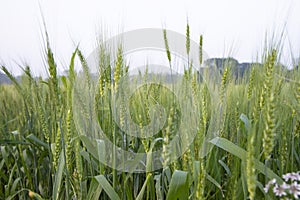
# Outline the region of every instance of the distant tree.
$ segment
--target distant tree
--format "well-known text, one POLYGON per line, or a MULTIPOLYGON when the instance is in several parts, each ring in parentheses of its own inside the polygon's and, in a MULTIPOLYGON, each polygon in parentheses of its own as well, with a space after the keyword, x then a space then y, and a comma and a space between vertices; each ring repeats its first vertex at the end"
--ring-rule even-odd
POLYGON ((4 74, 0 72, 0 84, 11 84, 11 82, 9 78, 4 74))

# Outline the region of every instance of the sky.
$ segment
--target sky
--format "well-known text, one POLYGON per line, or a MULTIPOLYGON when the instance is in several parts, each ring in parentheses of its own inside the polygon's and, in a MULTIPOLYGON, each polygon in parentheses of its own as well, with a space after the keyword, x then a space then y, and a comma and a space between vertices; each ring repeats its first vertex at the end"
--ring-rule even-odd
POLYGON ((236 58, 241 62, 255 61, 261 55, 266 39, 269 41, 273 34, 277 41, 284 30, 283 45, 283 50, 281 62, 291 66, 292 61, 291 57, 299 57, 300 53, 300 0, 294 0, 180 0, 153 0, 149 1, 143 0, 57 0, 0 0, 0 64, 4 65, 15 74, 21 74, 20 65, 28 64, 31 68, 35 75, 42 75, 46 73, 44 61, 44 28, 42 22, 42 14, 45 20, 50 39, 50 43, 56 59, 59 71, 65 70, 68 66, 71 55, 78 44, 86 57, 93 51, 97 44, 97 39, 101 33, 109 37, 125 31, 143 28, 166 28, 185 35, 186 22, 188 18, 191 31, 191 39, 198 41, 199 35, 203 33, 204 41, 204 49, 210 57, 223 57, 231 56, 236 58))

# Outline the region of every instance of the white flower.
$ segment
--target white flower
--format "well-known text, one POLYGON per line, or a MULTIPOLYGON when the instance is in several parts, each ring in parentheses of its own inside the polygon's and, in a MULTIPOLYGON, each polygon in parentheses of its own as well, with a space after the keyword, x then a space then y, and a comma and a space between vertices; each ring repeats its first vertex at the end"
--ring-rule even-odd
POLYGON ((264 189, 265 193, 268 193, 271 187, 273 192, 277 197, 280 197, 280 199, 289 199, 290 197, 294 197, 294 199, 300 199, 300 172, 292 172, 284 175, 283 174, 283 179, 286 181, 281 184, 282 185, 277 184, 276 179, 273 179, 269 181, 266 185, 264 189))
POLYGON ((289 189, 289 193, 295 196, 293 197, 296 199, 298 199, 300 195, 300 186, 297 182, 293 182, 290 186, 289 189))
POLYGON ((264 188, 265 193, 269 193, 268 192, 270 185, 267 184, 264 188))
POLYGON ((289 189, 290 187, 291 186, 285 183, 287 182, 283 182, 283 183, 280 187, 284 188, 285 189, 289 189))
POLYGON ((292 172, 291 175, 291 180, 294 181, 300 180, 300 174, 295 172, 292 172))
POLYGON ((286 173, 288 174, 284 174, 283 177, 286 182, 290 179, 291 173, 286 173))
POLYGON ((288 187, 289 186, 285 183, 282 183, 284 184, 278 186, 277 183, 273 189, 274 194, 277 196, 281 197, 286 195, 286 190, 288 187))
POLYGON ((273 184, 273 186, 276 182, 276 179, 274 178, 270 180, 269 183, 269 184, 273 184))
POLYGON ((270 188, 270 186, 275 184, 276 183, 276 179, 271 179, 266 185, 264 189, 265 192, 267 193, 270 188))
POLYGON ((284 177, 285 181, 289 181, 289 180, 293 181, 297 181, 298 180, 299 181, 300 180, 300 176, 299 172, 295 173, 297 172, 290 172, 292 173, 288 173, 284 175, 283 174, 283 179, 284 177))

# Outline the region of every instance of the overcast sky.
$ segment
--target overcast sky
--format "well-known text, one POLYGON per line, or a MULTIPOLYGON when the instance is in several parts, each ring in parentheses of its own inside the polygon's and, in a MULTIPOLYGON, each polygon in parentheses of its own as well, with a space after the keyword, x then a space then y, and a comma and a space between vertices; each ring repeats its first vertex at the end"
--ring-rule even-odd
POLYGON ((281 62, 290 63, 290 51, 297 58, 300 54, 300 0, 185 0, 153 0, 149 1, 141 0, 33 0, 0 0, 0 64, 4 64, 15 73, 21 73, 17 64, 28 63, 36 75, 45 74, 43 63, 43 45, 41 11, 42 10, 50 37, 50 41, 60 70, 65 69, 68 65, 71 54, 78 42, 85 55, 89 55, 96 45, 96 38, 103 29, 111 36, 121 32, 141 28, 165 28, 184 34, 186 23, 188 17, 191 29, 191 38, 197 42, 200 34, 204 34, 204 48, 210 57, 232 56, 243 62, 255 60, 262 50, 266 36, 275 33, 279 35, 286 23, 285 34, 285 51, 281 62))

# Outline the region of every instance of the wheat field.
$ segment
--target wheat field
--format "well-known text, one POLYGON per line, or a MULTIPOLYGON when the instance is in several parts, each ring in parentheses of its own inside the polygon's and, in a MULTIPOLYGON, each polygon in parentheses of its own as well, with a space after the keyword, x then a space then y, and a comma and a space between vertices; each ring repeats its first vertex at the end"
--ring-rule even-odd
MULTIPOLYGON (((262 65, 252 65, 242 76, 236 77, 230 62, 225 62, 218 74, 211 74, 208 69, 204 69, 201 74, 209 83, 198 79, 200 73, 187 67, 180 81, 176 80, 163 87, 159 84, 140 87, 130 98, 129 107, 121 99, 118 106, 110 103, 113 97, 127 92, 133 85, 126 85, 128 69, 122 55, 122 47, 118 51, 114 64, 110 62, 111 56, 106 48, 101 48, 99 56, 99 76, 96 80, 90 74, 86 59, 80 48, 76 48, 70 58, 67 75, 59 77, 55 59, 47 37, 45 53, 49 77, 43 79, 33 77, 30 67, 24 66, 22 78, 18 80, 2 65, 2 70, 10 79, 13 84, 0 86, 0 199, 129 199, 229 199, 279 199, 287 197, 296 199, 300 197, 300 137, 300 73, 297 67, 291 71, 282 66, 279 61, 280 52, 276 45, 267 48, 262 56, 262 65), (126 134, 122 127, 126 122, 126 109, 130 110, 130 117, 140 129, 152 122, 150 108, 158 104, 164 107, 166 122, 154 137, 137 137, 126 134), (137 152, 145 154, 147 159, 130 159, 118 156, 115 148, 110 149, 97 140, 94 132, 90 128, 95 125, 88 122, 92 119, 102 128, 104 135, 112 144, 129 152, 137 152), (189 131, 189 123, 195 123, 194 138, 178 158, 172 158, 174 150, 171 144, 180 127, 182 132, 189 131), (78 80, 83 80, 85 90, 92 93, 92 111, 81 93, 74 93, 78 80), (177 96, 169 92, 168 86, 177 88, 181 101, 193 99, 189 107, 179 106, 177 96), (160 167, 153 169, 153 163, 148 160, 152 153, 161 149, 160 167), (81 119, 86 123, 79 128, 74 113, 82 108, 81 119), (184 119, 192 107, 198 120, 194 122, 192 118, 184 119), (82 73, 75 72, 75 59, 80 61, 82 73), (270 180, 277 182, 273 190, 266 190, 270 180), (294 173, 293 185, 288 183, 287 173, 294 173), (211 148, 203 157, 202 152, 204 143, 211 148), (119 110, 119 122, 114 121, 114 110, 119 110), (112 162, 108 165, 102 162, 109 154, 112 162), (278 193, 284 181, 286 184, 283 192, 278 193), (134 170, 140 166, 146 171, 138 172, 134 170), (213 131, 217 134, 206 137, 213 131), (121 162, 124 166, 116 166, 121 162), (186 124, 181 126, 182 120, 186 124)), ((199 59, 202 64, 202 47, 206 37, 201 36, 199 42, 199 59)), ((146 72, 134 78, 142 82, 151 76, 146 72)), ((167 35, 165 34, 166 57, 171 61, 167 35)), ((186 35, 186 51, 189 56, 189 28, 187 24, 186 35)))

